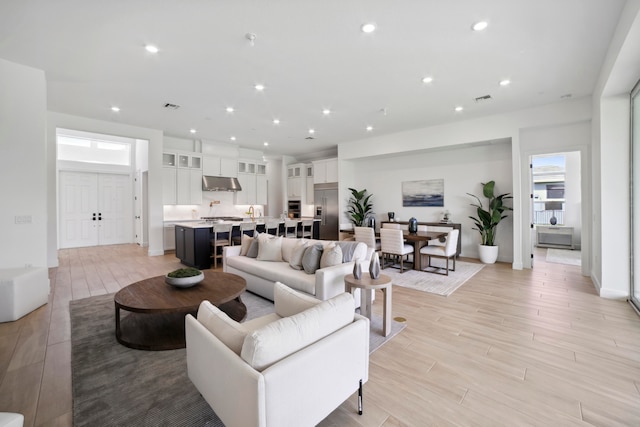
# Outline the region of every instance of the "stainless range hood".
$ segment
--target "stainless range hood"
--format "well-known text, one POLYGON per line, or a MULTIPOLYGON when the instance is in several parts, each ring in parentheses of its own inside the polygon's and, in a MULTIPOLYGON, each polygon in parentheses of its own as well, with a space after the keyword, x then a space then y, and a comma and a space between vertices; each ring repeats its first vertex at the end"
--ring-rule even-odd
POLYGON ((229 191, 233 192, 237 191, 241 191, 242 189, 237 178, 233 177, 204 176, 203 175, 202 182, 202 191, 229 191))

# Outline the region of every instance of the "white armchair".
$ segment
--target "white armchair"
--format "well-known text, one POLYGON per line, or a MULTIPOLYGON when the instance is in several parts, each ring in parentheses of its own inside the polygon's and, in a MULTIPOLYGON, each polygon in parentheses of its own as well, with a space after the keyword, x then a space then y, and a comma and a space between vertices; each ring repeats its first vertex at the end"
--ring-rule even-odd
POLYGON ((248 427, 315 426, 352 394, 359 390, 359 409, 362 408, 362 386, 368 379, 369 349, 369 320, 355 313, 353 297, 345 292, 324 302, 293 290, 278 282, 274 286, 275 313, 239 324, 205 300, 201 305, 196 318, 186 315, 186 341, 188 376, 205 399, 227 427, 248 427))

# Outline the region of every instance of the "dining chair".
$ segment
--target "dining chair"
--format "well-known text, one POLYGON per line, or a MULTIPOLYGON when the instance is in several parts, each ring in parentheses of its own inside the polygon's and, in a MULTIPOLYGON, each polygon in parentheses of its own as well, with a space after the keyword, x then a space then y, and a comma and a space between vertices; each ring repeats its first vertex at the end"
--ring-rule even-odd
POLYGON ((430 244, 421 248, 419 256, 424 257, 424 256, 428 257, 428 262, 425 269, 421 270, 423 271, 436 274, 447 275, 448 277, 449 271, 455 271, 455 264, 457 248, 457 243, 459 236, 459 230, 453 229, 447 234, 444 246, 430 244), (433 266, 431 263, 431 257, 446 259, 446 267, 433 266), (449 260, 453 259, 453 268, 449 270, 449 260), (438 271, 445 269, 444 274, 438 271))
MULTIPOLYGON (((381 252, 383 261, 382 266, 383 269, 388 266, 384 260, 388 257, 393 260, 398 260, 400 264, 400 272, 404 274, 404 266, 405 256, 408 260, 408 255, 413 254, 414 250, 414 245, 406 244, 404 241, 403 233, 401 229, 382 228, 380 231, 381 245, 381 252)), ((392 262, 391 266, 395 266, 395 262, 392 262)))
POLYGON ((369 227, 360 227, 356 226, 354 229, 355 241, 364 242, 368 247, 373 248, 376 252, 381 250, 381 242, 375 238, 375 233, 373 228, 369 227))
POLYGON ((285 239, 286 238, 297 238, 298 226, 299 221, 294 219, 285 219, 284 230, 285 239))
POLYGON ((222 260, 222 247, 226 246, 230 246, 231 242, 231 236, 232 224, 214 224, 212 228, 211 249, 212 247, 212 257, 214 261, 214 269, 217 268, 217 261, 218 259, 222 260))
POLYGON ((298 237, 301 238, 313 238, 313 226, 314 220, 302 220, 300 229, 298 232, 298 237))
POLYGON ((280 220, 278 219, 268 219, 265 226, 266 230, 265 229, 266 233, 278 236, 280 235, 280 220))
POLYGON ((391 229, 401 229, 401 225, 398 223, 383 223, 382 226, 382 228, 391 229))
POLYGON ((244 235, 252 236, 255 234, 256 226, 256 222, 250 221, 244 221, 239 224, 239 228, 240 234, 232 237, 232 245, 237 245, 241 244, 243 234, 244 235))

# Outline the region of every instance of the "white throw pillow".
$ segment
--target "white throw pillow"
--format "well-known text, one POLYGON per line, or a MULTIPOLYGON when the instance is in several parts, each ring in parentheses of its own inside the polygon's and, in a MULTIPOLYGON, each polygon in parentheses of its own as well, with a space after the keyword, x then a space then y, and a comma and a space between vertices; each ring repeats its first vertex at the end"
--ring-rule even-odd
POLYGON ((242 234, 240 256, 246 256, 252 243, 254 239, 253 237, 245 234, 242 234))
POLYGON ((282 318, 248 334, 245 338, 240 357, 256 370, 261 371, 294 353, 318 341, 350 323, 352 323, 355 315, 355 305, 352 295, 348 293, 342 293, 311 308, 290 317, 282 318))
POLYGON ((217 307, 206 300, 200 304, 197 315, 197 320, 206 328, 229 348, 240 356, 244 340, 247 332, 241 324, 235 321, 217 307))
POLYGON ((302 263, 302 259, 308 244, 308 241, 304 240, 299 240, 294 247, 291 254, 289 264, 291 267, 297 270, 303 270, 302 263))
POLYGON ((299 313, 320 303, 322 301, 311 296, 304 294, 293 289, 280 282, 276 282, 274 285, 274 297, 275 313, 281 317, 288 317, 299 313))
POLYGON ((257 259, 261 261, 282 261, 281 249, 282 243, 282 236, 276 237, 265 233, 258 235, 258 254, 257 259))
POLYGON ((320 268, 323 268, 337 265, 342 264, 343 258, 342 248, 334 243, 332 243, 324 248, 321 258, 320 263, 320 268))

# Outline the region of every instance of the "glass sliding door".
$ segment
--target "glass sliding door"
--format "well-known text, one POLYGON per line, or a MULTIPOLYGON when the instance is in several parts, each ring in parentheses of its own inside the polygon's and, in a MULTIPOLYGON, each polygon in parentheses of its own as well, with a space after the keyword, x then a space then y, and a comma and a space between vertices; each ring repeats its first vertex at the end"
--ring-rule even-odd
POLYGON ((631 196, 632 200, 631 207, 631 227, 632 231, 631 254, 631 276, 630 302, 640 311, 640 82, 637 83, 631 94, 631 168, 631 196))

